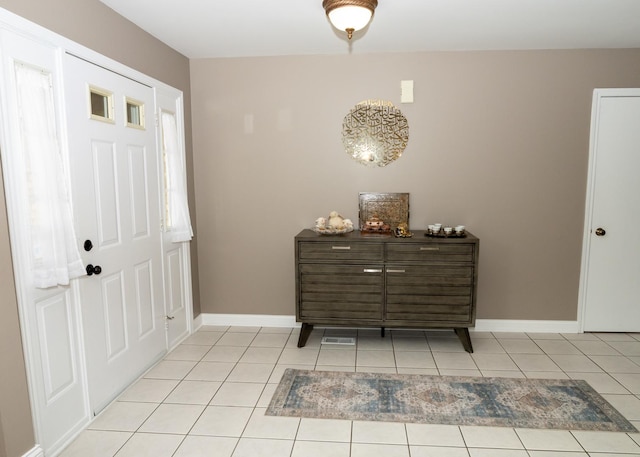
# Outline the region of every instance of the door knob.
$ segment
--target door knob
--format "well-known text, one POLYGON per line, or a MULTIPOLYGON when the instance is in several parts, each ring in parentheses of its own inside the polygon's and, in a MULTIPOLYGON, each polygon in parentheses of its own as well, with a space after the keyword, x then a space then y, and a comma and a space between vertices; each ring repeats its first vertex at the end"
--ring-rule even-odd
POLYGON ((606 231, 602 228, 597 228, 595 232, 596 236, 600 236, 600 237, 605 235, 606 233, 606 231))
POLYGON ((91 241, 91 240, 86 239, 83 246, 84 248, 84 250, 88 252, 89 251, 93 248, 93 245, 91 241))
POLYGON ((91 264, 88 264, 86 267, 86 272, 88 276, 90 276, 94 274, 98 276, 101 272, 102 271, 101 266, 97 265, 95 266, 91 264))

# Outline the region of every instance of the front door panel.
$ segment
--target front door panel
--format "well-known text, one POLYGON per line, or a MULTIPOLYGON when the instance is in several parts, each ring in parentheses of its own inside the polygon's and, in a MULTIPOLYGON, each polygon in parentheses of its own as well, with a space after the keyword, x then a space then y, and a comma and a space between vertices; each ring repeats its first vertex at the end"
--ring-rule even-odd
POLYGON ((160 223, 159 166, 157 154, 155 123, 140 116, 146 110, 153 114, 154 94, 151 88, 72 56, 65 56, 65 84, 70 134, 70 166, 73 184, 72 191, 80 246, 89 238, 94 246, 90 251, 83 250, 84 262, 100 269, 80 280, 80 287, 87 356, 90 397, 93 412, 97 413, 137 377, 166 352, 162 274, 162 249, 160 223), (128 118, 129 100, 136 100, 137 111, 134 119, 128 118))

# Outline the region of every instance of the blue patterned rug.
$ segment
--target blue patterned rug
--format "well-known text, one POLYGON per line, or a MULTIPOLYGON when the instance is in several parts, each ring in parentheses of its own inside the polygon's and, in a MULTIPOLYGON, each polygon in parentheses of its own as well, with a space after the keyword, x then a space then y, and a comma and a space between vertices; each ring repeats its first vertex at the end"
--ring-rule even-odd
POLYGON ((587 383, 581 380, 565 380, 465 377, 315 371, 287 369, 284 374, 267 410, 266 415, 359 420, 465 425, 498 426, 549 429, 637 432, 633 425, 628 421, 587 383))

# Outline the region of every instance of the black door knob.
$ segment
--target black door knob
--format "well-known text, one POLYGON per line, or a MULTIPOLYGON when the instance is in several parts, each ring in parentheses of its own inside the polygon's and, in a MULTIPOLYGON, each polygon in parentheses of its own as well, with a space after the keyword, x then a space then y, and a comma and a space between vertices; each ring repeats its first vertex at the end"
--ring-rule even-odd
POLYGON ((102 271, 101 266, 97 265, 95 266, 91 264, 88 264, 86 267, 86 272, 88 276, 94 275, 92 274, 99 275, 102 271))
POLYGON ((605 235, 606 233, 606 231, 602 228, 597 228, 595 232, 596 236, 600 236, 600 237, 605 235))
POLYGON ((88 252, 89 251, 93 248, 93 244, 92 244, 91 240, 85 240, 84 245, 84 250, 88 252))

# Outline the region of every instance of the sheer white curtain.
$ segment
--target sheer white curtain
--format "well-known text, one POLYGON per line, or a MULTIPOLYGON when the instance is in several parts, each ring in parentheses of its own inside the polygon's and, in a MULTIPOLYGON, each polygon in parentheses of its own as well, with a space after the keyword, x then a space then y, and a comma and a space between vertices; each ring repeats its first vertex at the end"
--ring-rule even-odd
POLYGON ((165 225, 169 234, 171 242, 181 242, 191 240, 193 236, 187 198, 187 189, 181 149, 179 145, 176 119, 173 113, 162 111, 161 116, 161 122, 165 171, 166 221, 165 225))
POLYGON ((38 69, 16 63, 17 100, 20 118, 19 122, 26 174, 27 194, 23 207, 28 211, 29 215, 33 277, 34 285, 39 288, 46 288, 58 285, 68 285, 71 278, 79 277, 85 273, 81 258, 77 247, 69 194, 57 135, 51 75, 38 69))

